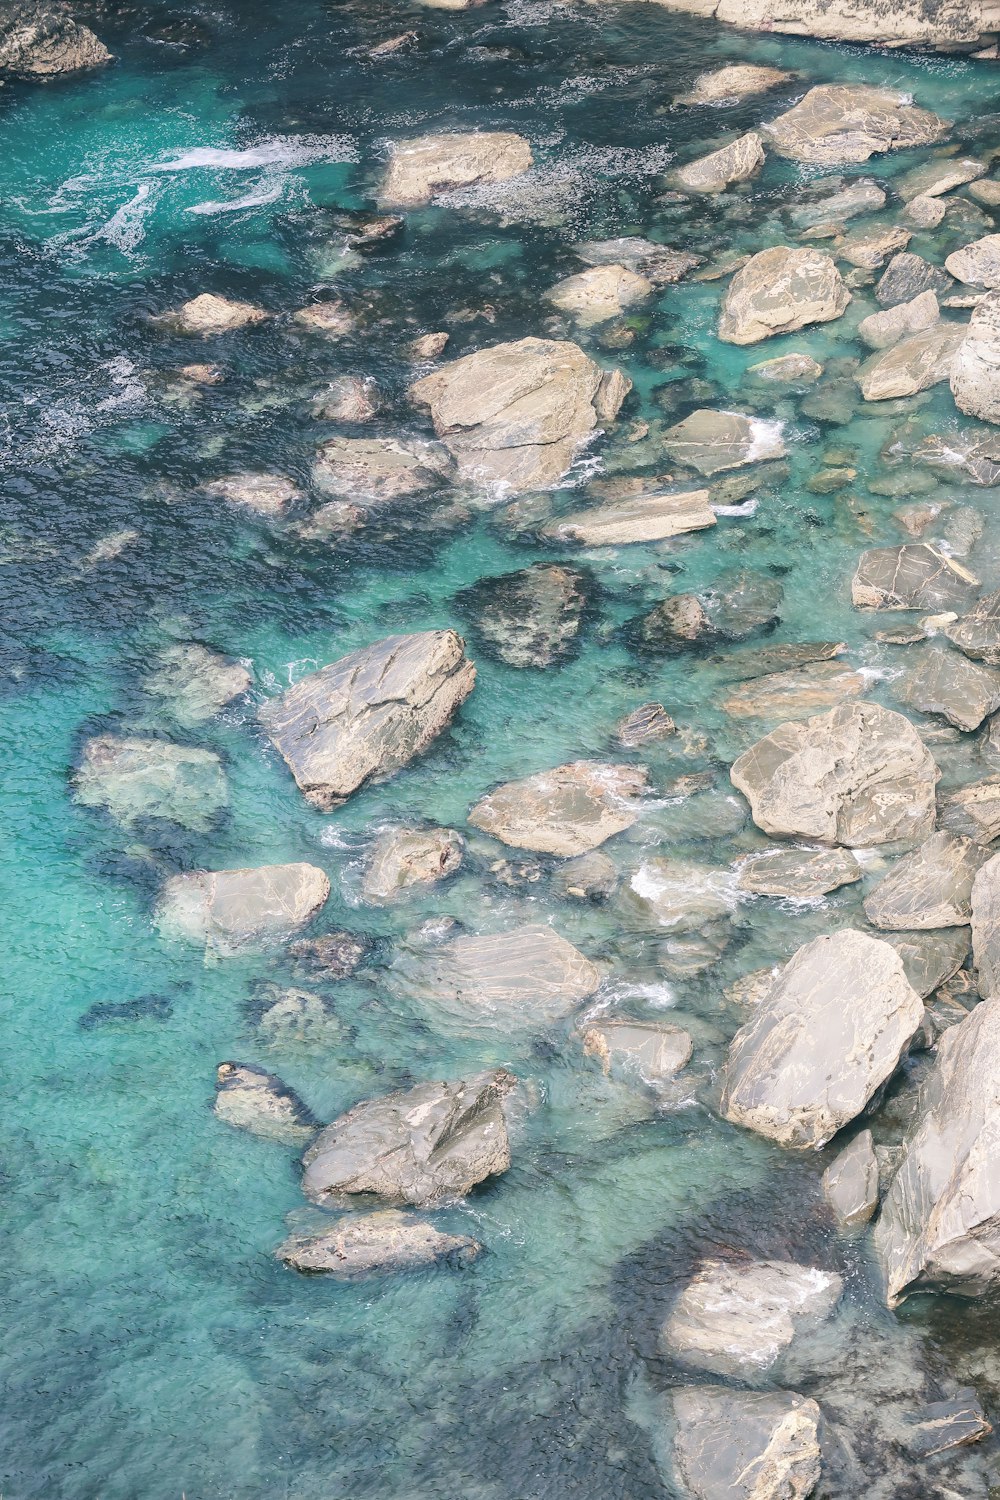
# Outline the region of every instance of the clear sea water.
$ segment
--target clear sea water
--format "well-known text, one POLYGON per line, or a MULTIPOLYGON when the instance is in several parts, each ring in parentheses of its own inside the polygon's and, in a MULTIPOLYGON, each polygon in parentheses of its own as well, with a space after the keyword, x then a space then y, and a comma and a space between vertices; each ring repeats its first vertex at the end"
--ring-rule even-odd
MULTIPOLYGON (((661 472, 657 433, 698 404, 741 408, 786 421, 791 475, 761 493, 756 510, 673 544, 587 554, 599 595, 575 659, 549 672, 513 671, 478 653, 479 683, 448 736, 407 772, 325 817, 307 807, 256 725, 255 705, 306 670, 393 631, 469 625, 454 596, 474 580, 553 556, 485 503, 438 527, 405 508, 349 544, 308 543, 199 494, 198 483, 239 468, 282 471, 304 484, 324 427, 311 414, 311 398, 338 373, 375 374, 388 400, 377 431, 424 430, 405 400, 410 337, 446 326, 453 354, 549 327, 543 290, 576 268, 575 241, 638 232, 711 258, 786 240, 782 210, 815 189, 815 174, 772 160, 752 187, 703 204, 662 200, 668 168, 788 105, 808 80, 890 81, 949 118, 972 149, 1000 144, 1000 81, 993 63, 899 56, 739 35, 647 5, 593 6, 512 0, 453 15, 414 5, 219 2, 101 22, 117 63, 97 76, 0 92, 2 750, 0 904, 3 915, 3 1437, 0 1485, 5 1500, 364 1500, 647 1500, 673 1492, 655 1462, 660 1394, 681 1376, 656 1350, 656 1331, 673 1292, 700 1254, 730 1246, 838 1267, 848 1278, 848 1313, 888 1367, 954 1373, 997 1412, 1000 1390, 990 1317, 954 1301, 883 1313, 864 1243, 834 1235, 818 1182, 831 1153, 793 1157, 715 1120, 711 1106, 723 1045, 741 1020, 722 987, 835 925, 860 921, 858 887, 805 907, 760 900, 740 905, 723 959, 696 978, 663 977, 660 937, 620 906, 584 905, 561 894, 544 861, 510 861, 480 838, 457 880, 387 911, 360 904, 357 872, 373 828, 414 816, 462 828, 470 803, 496 782, 586 755, 645 760, 657 788, 692 770, 716 773, 715 789, 658 806, 608 850, 627 873, 651 849, 723 867, 762 842, 727 783, 726 767, 760 728, 720 712, 722 672, 703 658, 635 655, 624 624, 660 598, 744 565, 781 577, 786 592, 776 641, 842 640, 886 704, 902 657, 850 608, 850 575, 862 547, 904 539, 890 512, 903 500, 866 487, 902 470, 879 454, 906 418, 900 407, 801 410, 802 393, 745 382, 748 365, 794 347, 827 362, 860 356, 852 331, 872 301, 863 291, 840 323, 744 351, 717 342, 712 329, 724 283, 682 283, 632 318, 634 343, 597 356, 626 369, 636 384, 615 436, 597 445, 552 506, 573 509, 592 473, 661 472), (272 1257, 289 1224, 305 1221, 295 1153, 224 1126, 211 1113, 216 1063, 232 1056, 276 1071, 326 1120, 366 1096, 503 1062, 529 1082, 537 1104, 518 1129, 512 1170, 438 1218, 484 1241, 477 1264, 351 1285, 295 1276, 272 1257), (575 1018, 544 1033, 462 1035, 393 986, 393 955, 422 921, 446 915, 476 932, 549 921, 609 971, 594 1009, 675 1019, 696 1037, 693 1065, 668 1101, 605 1082, 580 1051, 575 1018), (292 979, 281 954, 214 962, 158 938, 149 918, 158 883, 173 871, 294 859, 322 864, 334 885, 321 927, 344 926, 377 939, 371 964, 328 992, 342 1029, 328 1047, 267 1046, 255 1027, 262 984, 292 979), (421 130, 513 128, 533 140, 538 165, 527 190, 412 213, 399 243, 344 265, 333 214, 371 206, 387 143, 421 130), (125 830, 72 800, 70 779, 84 738, 99 730, 167 735, 219 751, 231 783, 231 811, 209 835, 162 825, 125 830), (359 334, 337 343, 297 334, 286 320, 205 344, 155 331, 148 317, 208 289, 287 313, 333 288, 364 316, 359 334), (251 665, 253 698, 194 730, 179 729, 141 686, 150 659, 171 640, 199 640, 251 665), (735 58, 780 64, 803 81, 726 111, 670 106, 700 70, 735 58), (693 734, 634 754, 614 748, 616 720, 654 698, 693 734), (229 377, 185 404, 165 399, 167 371, 197 358, 218 361, 229 377), (91 1006, 165 995, 169 1011, 81 1027, 91 1006), (830 450, 859 474, 832 496, 806 487, 830 450), (416 48, 374 64, 362 49, 413 27, 416 48), (102 538, 136 532, 117 558, 88 561, 102 538), (622 435, 644 419, 652 436, 630 447, 622 435)), ((987 524, 973 567, 995 588, 1000 534, 992 494, 941 481, 935 496, 978 506, 987 524)), ((985 229, 949 221, 910 246, 936 260, 985 229)), ((918 436, 956 421, 942 389, 911 404, 918 436)), ((968 744, 935 746, 952 782, 991 769, 968 744)), ((969 1459, 958 1493, 986 1494, 990 1448, 969 1459)), ((908 1119, 919 1060, 886 1106, 908 1119)), ((903 155, 863 170, 886 179, 921 158, 903 155)), ((799 1384, 822 1399, 822 1371, 799 1384)), ((858 1356, 859 1409, 870 1372, 858 1356)))

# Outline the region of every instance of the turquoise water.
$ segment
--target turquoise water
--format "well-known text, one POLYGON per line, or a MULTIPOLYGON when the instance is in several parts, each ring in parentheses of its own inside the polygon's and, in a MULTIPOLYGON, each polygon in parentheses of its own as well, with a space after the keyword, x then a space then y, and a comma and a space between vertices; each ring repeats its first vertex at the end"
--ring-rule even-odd
MULTIPOLYGON (((744 38, 646 6, 572 8, 524 0, 465 12, 247 3, 183 8, 184 29, 103 25, 118 63, 97 77, 1 92, 0 237, 3 401, 0 908, 5 913, 3 1212, 4 1500, 97 1500, 573 1497, 636 1500, 670 1493, 654 1462, 655 1395, 676 1377, 654 1346, 669 1295, 705 1250, 728 1244, 835 1265, 849 1275, 851 1315, 887 1343, 915 1336, 927 1365, 974 1381, 988 1407, 1000 1400, 989 1319, 949 1303, 884 1315, 863 1248, 832 1235, 817 1186, 830 1152, 803 1162, 716 1121, 711 1109, 722 1048, 741 1018, 721 992, 736 977, 859 915, 857 887, 811 907, 746 902, 720 964, 691 979, 664 976, 655 932, 620 907, 581 904, 561 895, 543 860, 521 881, 490 868, 504 852, 480 838, 457 879, 386 912, 360 905, 357 873, 373 827, 414 816, 462 828, 470 803, 496 782, 586 755, 645 760, 659 789, 687 771, 713 771, 717 783, 688 803, 660 802, 608 851, 625 871, 652 849, 723 866, 761 844, 724 772, 757 731, 720 711, 724 670, 703 658, 636 655, 625 625, 666 594, 747 565, 781 577, 785 597, 775 641, 844 640, 886 704, 901 660, 850 607, 850 576, 862 547, 904 539, 890 513, 902 500, 866 487, 904 470, 881 454, 913 411, 916 436, 956 422, 946 389, 900 407, 802 410, 809 395, 744 381, 748 365, 794 347, 828 363, 861 353, 851 333, 870 306, 862 294, 840 323, 743 351, 714 339, 720 282, 668 287, 635 318, 632 346, 597 356, 626 368, 637 388, 614 436, 591 454, 609 473, 663 469, 655 434, 698 404, 737 406, 785 421, 791 474, 761 492, 756 510, 672 544, 587 554, 599 595, 577 657, 552 672, 515 672, 477 653, 480 682, 449 735, 407 772, 325 817, 307 807, 255 724, 255 705, 300 673, 392 631, 468 625, 454 595, 472 581, 554 555, 506 512, 482 506, 438 526, 403 508, 378 529, 334 548, 222 509, 195 486, 236 468, 273 468, 304 484, 320 436, 310 400, 337 373, 374 373, 388 397, 383 430, 420 429, 404 398, 413 333, 449 326, 450 354, 543 330, 543 290, 576 268, 575 240, 639 232, 710 257, 786 239, 782 210, 810 190, 813 176, 772 160, 750 191, 705 205, 662 201, 664 170, 790 102, 797 87, 718 113, 669 106, 705 65, 737 58, 780 63, 810 80, 889 80, 957 123, 959 140, 992 144, 1000 84, 991 65, 744 38), (216 1063, 231 1056, 274 1070, 324 1119, 397 1086, 504 1062, 529 1083, 538 1104, 517 1129, 512 1170, 438 1218, 483 1240, 489 1252, 473 1266, 349 1286, 293 1275, 272 1258, 290 1223, 307 1223, 294 1153, 225 1127, 211 1114, 216 1063), (444 915, 477 932, 546 920, 609 970, 597 1004, 628 1015, 671 1015, 695 1036, 695 1059, 668 1107, 605 1081, 582 1057, 571 1021, 542 1035, 462 1034, 401 992, 392 967, 420 922, 444 915), (293 980, 281 954, 215 962, 158 938, 149 918, 155 891, 169 873, 286 860, 321 863, 334 884, 323 927, 346 926, 375 940, 371 964, 328 992, 341 1028, 329 1046, 267 1045, 256 1030, 262 984, 293 980), (388 142, 421 129, 516 128, 537 146, 531 197, 414 211, 399 245, 352 265, 338 261, 335 211, 369 206, 388 142), (221 753, 231 785, 231 811, 209 835, 163 825, 126 830, 72 801, 70 776, 84 738, 98 730, 165 734, 221 753), (156 332, 147 318, 207 289, 289 312, 332 286, 364 315, 360 333, 334 345, 280 323, 204 345, 156 332), (252 699, 185 733, 141 687, 151 657, 172 640, 199 640, 252 666, 252 699), (667 740, 640 757, 613 748, 617 719, 654 697, 688 730, 689 754, 667 740), (166 399, 165 372, 200 357, 220 362, 229 378, 185 404, 166 399), (91 1006, 166 996, 158 1013, 82 1028, 91 1006), (414 26, 417 49, 375 65, 352 52, 414 26), (829 451, 859 477, 836 496, 807 488, 829 451), (102 538, 136 532, 116 559, 87 561, 102 538), (652 436, 632 446, 621 436, 642 419, 652 436), (709 399, 685 394, 692 377, 711 384, 709 399)), ((991 494, 940 481, 934 496, 977 505, 987 524, 973 566, 994 587, 1000 534, 991 494)), ((980 231, 948 223, 910 246, 936 260, 980 231)), ((984 773, 967 744, 934 747, 950 782, 984 773)), ((864 172, 887 178, 921 158, 903 153, 864 172)), ((555 508, 581 504, 569 486, 555 508)))

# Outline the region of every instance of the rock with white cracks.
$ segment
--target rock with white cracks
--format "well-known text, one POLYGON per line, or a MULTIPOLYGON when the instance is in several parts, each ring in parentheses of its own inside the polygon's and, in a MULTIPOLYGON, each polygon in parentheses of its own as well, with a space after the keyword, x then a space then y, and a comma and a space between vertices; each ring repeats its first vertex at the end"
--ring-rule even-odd
POLYGON ((753 344, 769 337, 794 332, 804 327, 840 318, 852 299, 832 258, 819 249, 777 246, 758 253, 734 276, 726 292, 719 319, 718 334, 723 341, 741 345, 753 344))
POLYGON ((764 145, 760 135, 752 130, 727 145, 676 170, 674 176, 677 183, 690 192, 712 194, 721 192, 731 185, 750 179, 760 171, 765 161, 764 145))
POLYGON ((208 951, 224 956, 243 950, 271 946, 285 940, 307 923, 324 906, 331 890, 325 871, 302 862, 240 869, 191 872, 170 877, 162 887, 155 919, 161 934, 203 944, 208 951))
POLYGON ((690 1058, 693 1049, 692 1038, 683 1028, 663 1023, 634 1021, 625 1019, 597 1020, 586 1027, 582 1035, 584 1053, 598 1060, 605 1075, 628 1081, 636 1077, 653 1086, 669 1081, 682 1070, 690 1058))
POLYGON ((886 930, 936 929, 968 925, 971 918, 971 899, 973 883, 984 858, 983 850, 969 838, 940 831, 933 834, 915 851, 903 857, 864 899, 864 910, 873 926, 886 930))
POLYGON ((716 515, 711 506, 711 492, 707 489, 692 490, 665 490, 630 496, 566 515, 551 522, 543 530, 543 535, 559 541, 572 541, 587 547, 615 546, 659 541, 716 525, 716 515))
POLYGON ((84 806, 105 809, 116 822, 127 828, 144 819, 162 819, 199 832, 209 831, 228 804, 228 783, 219 757, 215 752, 159 740, 105 735, 92 738, 85 743, 80 764, 74 779, 76 800, 84 806))
POLYGON ((1000 995, 1000 855, 996 855, 981 866, 976 876, 972 891, 972 933, 974 965, 978 972, 977 988, 984 1000, 1000 995))
POLYGON ((274 1075, 254 1066, 228 1061, 219 1065, 216 1071, 216 1094, 214 1108, 216 1116, 228 1124, 265 1139, 291 1146, 302 1147, 315 1135, 319 1126, 299 1097, 274 1075))
POLYGON ((892 547, 870 549, 862 553, 852 583, 852 604, 859 609, 902 611, 919 610, 936 612, 961 608, 972 601, 978 589, 978 581, 969 570, 939 549, 928 543, 915 543, 892 547))
POLYGON ((1000 666, 1000 591, 979 599, 963 617, 945 628, 946 637, 970 658, 995 666, 1000 666))
POLYGON ((592 851, 618 833, 630 828, 641 814, 641 799, 648 790, 648 774, 644 767, 579 760, 502 785, 475 804, 468 816, 469 823, 512 847, 568 858, 592 851))
POLYGON ((362 894, 367 903, 384 904, 401 898, 415 889, 425 888, 455 873, 461 865, 464 851, 464 840, 454 829, 436 828, 398 828, 388 830, 378 837, 369 858, 362 885, 362 894))
POLYGON ((862 880, 862 868, 850 851, 838 849, 776 849, 753 856, 738 865, 737 885, 748 893, 801 901, 814 901, 831 892, 862 880))
POLYGON ((945 260, 945 268, 957 280, 967 285, 980 288, 993 289, 1000 287, 1000 234, 990 234, 951 253, 945 260))
POLYGON ((502 183, 522 175, 532 167, 533 159, 530 144, 524 137, 510 132, 474 132, 433 134, 395 143, 380 191, 380 200, 387 205, 403 207, 423 206, 449 190, 477 185, 502 183))
POLYGON ((923 713, 939 714, 956 727, 966 732, 977 729, 986 717, 1000 708, 1000 669, 970 660, 960 653, 929 648, 913 669, 905 673, 897 695, 902 703, 923 713))
POLYGON ((582 327, 592 327, 620 316, 628 310, 647 301, 654 291, 653 284, 644 276, 622 265, 603 265, 590 268, 560 281, 545 294, 547 300, 566 313, 582 327))
POLYGON ((426 1220, 395 1208, 340 1218, 326 1229, 310 1234, 291 1235, 276 1251, 277 1258, 293 1269, 305 1274, 327 1274, 340 1279, 397 1274, 444 1263, 466 1265, 482 1253, 483 1246, 471 1236, 446 1233, 426 1220))
POLYGON ((940 323, 923 331, 903 338, 884 351, 875 354, 863 364, 856 377, 865 401, 877 401, 909 397, 950 379, 954 359, 965 337, 965 329, 960 325, 940 323))
POLYGON ((669 1397, 675 1430, 672 1447, 671 1467, 685 1500, 808 1500, 821 1475, 820 1408, 814 1400, 793 1393, 748 1391, 705 1385, 676 1388, 669 1397))

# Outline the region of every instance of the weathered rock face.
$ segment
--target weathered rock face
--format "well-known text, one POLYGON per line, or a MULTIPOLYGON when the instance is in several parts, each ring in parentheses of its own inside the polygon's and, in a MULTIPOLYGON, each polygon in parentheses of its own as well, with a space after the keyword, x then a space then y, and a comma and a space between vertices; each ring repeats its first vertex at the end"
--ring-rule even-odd
POLYGON ((869 893, 864 902, 865 913, 874 926, 889 930, 932 929, 967 925, 971 918, 971 897, 974 878, 984 860, 983 850, 970 839, 938 831, 915 851, 898 862, 884 879, 869 893))
POLYGON ((937 767, 912 725, 901 715, 874 704, 849 703, 800 723, 783 724, 738 758, 731 770, 732 783, 749 798, 755 823, 767 834, 800 836, 853 847, 899 842, 916 845, 934 830, 937 767))
POLYGON ((391 206, 412 207, 424 205, 443 192, 456 188, 509 181, 528 171, 533 163, 530 143, 521 136, 507 131, 429 135, 395 144, 380 192, 381 201, 391 206))
POLYGON ((869 1221, 877 1208, 879 1199, 879 1169, 871 1132, 867 1130, 859 1133, 824 1172, 822 1182, 824 1193, 840 1226, 846 1229, 857 1228, 869 1221))
POLYGON ((954 358, 966 335, 963 326, 939 324, 924 331, 903 339, 865 362, 858 373, 857 379, 865 400, 876 401, 911 396, 949 379, 954 358))
POLYGON ((990 234, 953 252, 945 260, 945 269, 960 282, 976 287, 995 289, 1000 286, 1000 234, 990 234))
POLYGON ((640 274, 656 287, 676 283, 695 267, 701 264, 702 257, 688 251, 680 250, 637 236, 623 236, 607 240, 580 242, 573 247, 577 256, 587 264, 595 266, 622 266, 640 274))
POLYGON ((362 893, 365 900, 374 904, 383 904, 405 896, 412 887, 425 887, 453 874, 461 865, 465 842, 455 830, 442 828, 418 829, 390 829, 378 838, 372 851, 362 885, 362 893))
POLYGON ((87 740, 75 779, 75 797, 82 805, 102 808, 126 828, 143 819, 164 819, 201 832, 210 829, 228 803, 228 787, 220 759, 214 752, 157 740, 101 736, 87 740))
POLYGON ((965 786, 940 798, 941 824, 950 831, 973 838, 981 845, 987 845, 1000 836, 1000 776, 992 776, 965 786))
POLYGON ((821 1477, 821 1453, 819 1441, 820 1410, 816 1402, 793 1393, 735 1391, 725 1387, 695 1386, 675 1389, 670 1396, 675 1427, 672 1458, 674 1471, 690 1500, 807 1500, 821 1477))
POLYGON ((734 277, 729 286, 721 310, 718 331, 721 340, 739 345, 749 345, 775 335, 789 333, 810 325, 840 318, 852 299, 832 258, 818 249, 777 247, 758 252, 734 277))
POLYGON ((672 736, 676 733, 676 725, 667 713, 663 705, 655 701, 640 706, 624 717, 615 728, 619 742, 626 748, 634 748, 672 736))
POLYGON ((721 1104, 725 1117, 784 1145, 801 1148, 818 1148, 858 1115, 896 1069, 923 1017, 923 1004, 907 980, 900 957, 890 945, 848 928, 816 939, 798 950, 760 1004, 752 1020, 737 1033, 729 1049, 721 1104))
POLYGON ((969 1297, 995 1292, 1000 1284, 1000 1181, 996 1169, 996 1146, 1000 1125, 1000 1002, 992 1000, 979 1004, 961 1024, 948 1029, 939 1042, 937 1062, 923 1090, 924 1118, 907 1144, 905 1157, 887 1192, 875 1231, 875 1248, 884 1272, 888 1302, 894 1306, 914 1291, 936 1290, 969 1297))
POLYGON ((669 652, 696 644, 745 640, 757 632, 773 629, 780 619, 783 588, 778 579, 750 572, 722 575, 712 586, 697 593, 671 595, 643 617, 635 628, 635 641, 643 650, 669 652))
POLYGON ((155 923, 164 934, 200 942, 221 955, 282 941, 311 919, 325 903, 330 893, 330 882, 322 870, 305 862, 234 870, 192 872, 171 877, 163 884, 155 923))
POLYGON ((0 20, 0 72, 23 78, 41 80, 103 66, 112 60, 110 52, 90 29, 74 20, 65 6, 57 0, 15 0, 4 6, 0 20))
POLYGON ((351 375, 343 375, 332 380, 314 402, 313 413, 319 420, 340 422, 363 423, 370 421, 380 409, 381 401, 374 378, 351 375))
POLYGON ((272 1074, 253 1066, 225 1061, 217 1067, 214 1111, 218 1118, 235 1127, 282 1144, 301 1147, 316 1134, 319 1125, 297 1095, 272 1074))
POLYGON ((587 547, 610 546, 661 540, 718 524, 710 503, 710 490, 701 489, 693 491, 663 491, 633 496, 562 517, 546 526, 543 534, 556 540, 577 542, 587 547))
POLYGON ((887 933, 886 938, 901 957, 907 978, 921 999, 925 999, 956 974, 968 956, 972 934, 968 927, 923 931, 915 930, 887 933))
POLYGON ((547 1024, 566 1016, 598 989, 602 977, 597 967, 553 929, 543 926, 527 926, 482 936, 462 936, 426 953, 404 977, 419 997, 459 1018, 465 1026, 477 1021, 501 1026, 547 1024))
POLYGON ((722 191, 732 184, 747 180, 759 172, 765 161, 765 152, 761 136, 752 130, 725 146, 678 169, 675 174, 676 181, 688 191, 713 194, 722 191))
POLYGON ((813 87, 796 106, 763 128, 775 150, 781 155, 812 164, 835 165, 862 162, 879 153, 928 144, 944 136, 948 126, 935 115, 914 105, 909 94, 861 85, 830 84, 813 87))
POLYGON ((641 812, 641 798, 648 788, 648 774, 643 767, 580 761, 504 784, 478 802, 469 813, 468 822, 510 846, 568 858, 592 851, 612 836, 632 826, 641 812))
POLYGON ((965 655, 993 666, 1000 665, 1000 591, 980 598, 959 621, 946 627, 945 634, 965 655))
POLYGON ((789 211, 790 220, 797 228, 808 229, 821 225, 844 222, 861 214, 873 213, 884 207, 887 200, 883 189, 870 180, 852 182, 839 192, 824 195, 815 201, 796 206, 789 211))
POLYGON ((763 361, 751 366, 748 373, 757 379, 790 384, 811 384, 823 374, 823 367, 809 355, 804 354, 790 353, 790 354, 763 361))
POLYGON ((740 413, 699 409, 664 434, 664 448, 673 459, 707 476, 756 462, 785 457, 786 451, 782 436, 783 424, 745 416, 740 413))
POLYGON ((926 652, 917 666, 904 677, 898 696, 902 702, 922 712, 940 714, 957 727, 968 732, 979 727, 985 718, 1000 706, 1000 669, 980 664, 954 652, 932 649, 926 652))
POLYGON ((816 851, 804 850, 778 850, 749 858, 738 867, 738 884, 740 889, 756 894, 799 900, 814 900, 847 884, 855 883, 862 878, 862 869, 855 857, 846 850, 833 849, 816 851))
POLYGON ((769 1368, 791 1346, 797 1334, 813 1330, 833 1312, 844 1290, 840 1275, 785 1261, 730 1262, 712 1259, 703 1261, 695 1278, 683 1289, 662 1329, 660 1342, 665 1351, 688 1366, 733 1378, 749 1378, 769 1368))
POLYGON ((876 300, 885 308, 889 309, 912 301, 929 290, 934 291, 939 298, 954 287, 954 281, 943 269, 932 265, 918 255, 908 252, 904 252, 893 256, 875 289, 876 300))
POLYGON ((928 543, 915 543, 895 547, 871 549, 862 554, 852 584, 852 602, 856 608, 887 610, 927 610, 938 611, 961 608, 969 603, 978 588, 977 580, 967 569, 928 543))
POLYGON ((338 298, 314 303, 297 310, 293 316, 295 322, 300 326, 333 339, 339 339, 354 331, 356 324, 356 319, 344 302, 338 298))
POLYGON ((209 336, 222 334, 266 321, 269 315, 262 309, 251 304, 235 301, 210 293, 203 293, 182 305, 179 309, 163 314, 159 321, 166 327, 183 335, 209 336))
POLYGON ((511 574, 483 579, 460 594, 457 601, 473 620, 476 634, 486 653, 515 668, 547 668, 568 657, 575 647, 588 601, 589 581, 584 572, 566 565, 542 562, 511 574))
POLYGON ((228 476, 206 483, 202 488, 206 495, 270 519, 279 519, 301 497, 301 493, 293 481, 282 475, 246 472, 228 476))
POLYGON ((1000 34, 1000 11, 995 0, 946 0, 930 8, 920 0, 897 0, 888 15, 884 9, 873 9, 868 0, 832 0, 826 4, 813 0, 783 0, 779 11, 770 0, 660 0, 667 8, 716 18, 720 22, 751 30, 817 37, 825 40, 872 44, 892 48, 934 48, 946 52, 977 51, 994 43, 1000 34))
POLYGON ((873 271, 883 264, 890 255, 905 249, 912 237, 912 232, 901 226, 890 226, 864 234, 854 235, 842 241, 837 248, 837 257, 860 269, 873 271))
POLYGON ((454 456, 461 478, 519 493, 553 485, 563 476, 578 451, 600 423, 611 422, 632 385, 619 371, 604 371, 573 342, 528 338, 480 350, 451 362, 416 382, 409 390, 414 403, 430 409, 436 432, 454 456))
POLYGON ((154 669, 143 683, 147 692, 167 702, 174 718, 181 724, 194 725, 211 718, 229 703, 247 693, 252 685, 252 676, 246 668, 195 642, 174 644, 161 650, 154 659, 154 669))
POLYGON ((1000 994, 1000 856, 993 856, 977 873, 972 892, 972 931, 974 960, 978 973, 978 990, 985 1000, 1000 994))
POLYGON ((873 349, 886 349, 897 343, 903 337, 923 332, 933 327, 939 320, 939 304, 934 290, 926 290, 910 300, 869 315, 858 325, 858 336, 873 349))
POLYGON ((483 1246, 472 1237, 445 1233, 427 1221, 397 1210, 388 1209, 369 1214, 350 1216, 315 1234, 290 1236, 276 1251, 277 1258, 296 1270, 308 1274, 327 1274, 346 1279, 365 1276, 395 1274, 444 1262, 465 1265, 481 1254, 483 1246))
POLYGON ((454 473, 454 464, 446 448, 442 444, 410 438, 349 438, 337 436, 322 444, 312 471, 313 484, 321 493, 368 505, 409 498, 440 488, 454 473))
POLYGON ((985 421, 1000 423, 1000 292, 991 292, 973 310, 966 337, 955 354, 951 372, 951 390, 957 406, 961 411, 985 421))
POLYGON ((768 66, 749 64, 733 64, 699 75, 688 94, 675 98, 675 103, 690 104, 728 104, 764 92, 792 80, 793 74, 768 66))
POLYGON ((674 1077, 687 1064, 692 1052, 692 1039, 682 1028, 664 1024, 611 1019, 588 1026, 582 1037, 585 1054, 597 1058, 605 1074, 626 1079, 637 1077, 650 1084, 662 1083, 674 1077))
POLYGON ((775 723, 808 717, 823 709, 830 709, 850 698, 862 695, 868 686, 863 675, 844 663, 831 661, 791 669, 756 678, 738 686, 723 699, 721 707, 729 716, 739 718, 757 718, 775 723))
POLYGON ((475 667, 464 655, 464 643, 454 631, 443 630, 386 638, 304 678, 261 710, 261 721, 309 802, 329 812, 371 778, 390 775, 424 752, 450 722, 456 710, 474 688, 475 667))
POLYGON ((546 299, 568 314, 582 327, 591 327, 620 316, 630 308, 647 300, 654 291, 653 284, 646 277, 623 265, 596 266, 560 281, 546 293, 546 299))
POLYGON ((487 1177, 506 1171, 510 1164, 510 1149, 503 1105, 518 1081, 502 1068, 455 1083, 431 1082, 359 1104, 324 1129, 305 1153, 303 1189, 307 1197, 322 1204, 334 1204, 356 1194, 373 1194, 387 1204, 424 1206, 446 1199, 460 1198, 487 1177))

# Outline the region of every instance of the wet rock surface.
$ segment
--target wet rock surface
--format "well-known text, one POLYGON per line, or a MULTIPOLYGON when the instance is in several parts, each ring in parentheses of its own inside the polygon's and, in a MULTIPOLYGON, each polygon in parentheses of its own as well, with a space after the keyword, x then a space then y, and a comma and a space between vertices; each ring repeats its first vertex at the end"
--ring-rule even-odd
POLYGON ((476 634, 484 649, 507 665, 518 668, 547 668, 569 656, 576 646, 590 595, 589 580, 583 571, 563 564, 537 563, 523 570, 483 580, 459 596, 459 605, 472 621, 476 634))
POLYGON ((590 852, 615 834, 630 828, 642 812, 639 800, 647 790, 648 778, 644 768, 581 760, 501 786, 478 802, 469 813, 469 823, 511 846, 566 858, 590 852))
POLYGON ((545 1025, 566 1016, 598 989, 602 976, 596 965, 551 927, 527 926, 485 936, 465 935, 430 950, 403 966, 397 980, 404 990, 414 992, 429 1005, 459 1019, 470 1026, 545 1025))
POLYGON ((331 889, 327 875, 317 867, 301 862, 288 864, 219 871, 199 871, 173 876, 163 884, 156 914, 157 925, 164 935, 204 943, 209 951, 225 955, 250 947, 268 946, 288 938, 314 916, 326 902, 331 889))
POLYGON ((315 1233, 289 1236, 276 1251, 277 1257, 292 1268, 306 1274, 326 1274, 345 1279, 375 1275, 391 1275, 435 1265, 442 1262, 464 1265, 475 1259, 484 1248, 473 1237, 446 1233, 427 1221, 399 1211, 387 1210, 340 1219, 328 1228, 315 1233))
POLYGON ((974 879, 984 859, 982 849, 970 839, 938 831, 917 850, 901 859, 864 899, 864 910, 873 925, 882 929, 932 929, 967 925, 971 918, 971 898, 974 879))
POLYGON ((315 1135, 318 1125, 298 1096, 273 1075, 253 1066, 232 1062, 224 1062, 216 1069, 216 1093, 214 1111, 218 1118, 228 1124, 256 1135, 285 1145, 301 1147, 315 1135))
POLYGON ((164 741, 102 735, 86 741, 75 779, 75 798, 81 805, 103 809, 126 828, 144 819, 164 819, 194 830, 207 830, 215 824, 228 803, 228 787, 221 760, 214 752, 164 741))
POLYGON ((429 886, 455 873, 462 863, 464 842, 460 834, 450 828, 408 829, 389 829, 377 839, 371 853, 363 879, 362 892, 364 899, 370 903, 381 904, 403 898, 411 889, 429 886))
POLYGON ((469 134, 447 133, 419 137, 395 144, 381 188, 381 201, 388 206, 420 207, 448 190, 483 183, 500 183, 528 172, 533 160, 530 144, 522 136, 509 132, 478 132, 469 134))
POLYGON ((759 252, 733 278, 723 301, 718 330, 721 340, 739 345, 753 344, 769 337, 840 318, 852 298, 833 260, 820 250, 779 247, 759 252))

